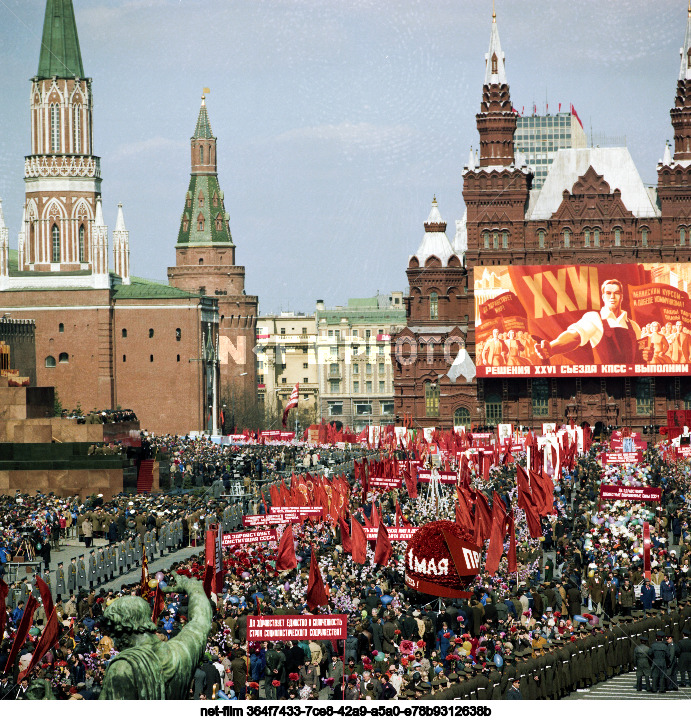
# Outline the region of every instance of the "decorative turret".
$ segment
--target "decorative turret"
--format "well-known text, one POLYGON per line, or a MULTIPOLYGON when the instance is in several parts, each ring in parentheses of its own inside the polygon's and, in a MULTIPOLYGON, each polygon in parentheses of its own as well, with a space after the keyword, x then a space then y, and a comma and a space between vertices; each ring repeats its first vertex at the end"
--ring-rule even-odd
POLYGON ((512 107, 505 69, 505 57, 501 48, 495 13, 493 12, 492 26, 488 53, 485 56, 486 65, 480 114, 476 116, 477 126, 480 136, 480 167, 495 166, 511 166, 514 161, 514 135, 517 123, 512 107))
POLYGON ((683 47, 681 49, 681 63, 674 108, 671 111, 671 118, 674 131, 675 150, 674 157, 675 162, 691 160, 691 2, 688 9, 687 24, 683 47))
POLYGON ((0 288, 2 288, 3 280, 9 277, 9 232, 5 224, 2 208, 2 201, 0 198, 0 288))
POLYGON ((129 275, 129 231, 126 229, 122 207, 122 203, 119 203, 116 224, 113 236, 114 268, 115 275, 120 276, 121 280, 124 285, 129 285, 131 281, 129 275))
POLYGON ((101 197, 98 197, 96 203, 95 218, 92 225, 92 230, 91 265, 93 281, 93 287, 98 288, 109 288, 108 260, 108 230, 103 217, 101 197))

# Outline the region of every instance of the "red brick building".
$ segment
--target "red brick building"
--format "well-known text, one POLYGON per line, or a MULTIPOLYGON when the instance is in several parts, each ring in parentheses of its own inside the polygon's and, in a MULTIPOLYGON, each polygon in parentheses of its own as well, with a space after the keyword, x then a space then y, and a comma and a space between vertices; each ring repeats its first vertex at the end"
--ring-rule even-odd
POLYGON ((47 0, 38 72, 31 82, 31 148, 25 162, 26 198, 17 251, 9 250, 9 236, 0 211, 0 313, 15 319, 35 320, 37 385, 55 387, 63 407, 84 409, 133 408, 143 427, 154 431, 183 433, 212 426, 213 405, 218 401, 218 302, 197 289, 186 290, 129 276, 129 235, 120 206, 113 235, 114 271, 109 271, 109 232, 103 220, 99 158, 94 154, 92 81, 84 73, 72 0, 47 0))
POLYGON ((495 15, 493 19, 477 126, 480 151, 479 166, 472 157, 463 174, 463 197, 467 211, 451 242, 435 201, 426 225, 423 242, 408 264, 407 327, 394 339, 395 409, 398 420, 411 417, 416 425, 444 427, 463 425, 493 426, 502 421, 539 428, 542 422, 578 422, 639 428, 665 425, 667 409, 691 407, 691 380, 688 373, 660 376, 634 374, 624 377, 583 376, 540 378, 523 376, 479 378, 467 384, 461 377, 455 384, 445 375, 462 344, 478 366, 475 320, 482 293, 495 294, 493 267, 619 264, 683 264, 691 261, 691 17, 690 11, 671 116, 675 142, 673 155, 668 147, 658 169, 658 188, 645 188, 626 148, 590 148, 559 150, 542 189, 532 189, 532 172, 513 151, 516 122, 495 15))

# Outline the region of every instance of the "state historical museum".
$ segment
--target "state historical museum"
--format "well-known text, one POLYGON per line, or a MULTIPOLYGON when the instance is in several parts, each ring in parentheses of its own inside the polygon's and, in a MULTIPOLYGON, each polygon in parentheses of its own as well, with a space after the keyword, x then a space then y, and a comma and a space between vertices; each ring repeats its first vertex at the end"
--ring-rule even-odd
POLYGON ((658 168, 658 188, 645 187, 626 147, 558 149, 542 187, 533 187, 534 170, 513 147, 518 118, 512 104, 495 15, 493 19, 480 110, 476 116, 480 148, 479 159, 472 154, 463 174, 464 215, 450 241, 435 198, 421 244, 408 263, 407 327, 393 338, 392 350, 395 373, 395 410, 398 421, 419 426, 495 426, 501 422, 540 429, 543 423, 587 422, 596 427, 629 427, 645 432, 666 424, 667 410, 691 408, 691 14, 690 8, 671 118, 674 134, 674 149, 667 147, 658 168), (475 378, 467 370, 453 383, 447 374, 464 346, 475 366, 475 378))

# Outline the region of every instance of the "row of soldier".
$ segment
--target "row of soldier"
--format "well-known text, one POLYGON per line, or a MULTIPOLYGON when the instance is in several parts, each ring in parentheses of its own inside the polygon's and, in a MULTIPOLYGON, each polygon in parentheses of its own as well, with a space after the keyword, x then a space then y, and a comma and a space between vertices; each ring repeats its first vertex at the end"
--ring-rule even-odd
POLYGON ((473 700, 484 701, 504 698, 513 680, 519 678, 521 698, 529 700, 559 699, 581 688, 586 688, 613 676, 633 670, 635 663, 635 649, 642 644, 651 645, 660 633, 678 643, 684 629, 691 623, 691 603, 683 602, 669 612, 651 611, 644 616, 642 611, 623 618, 616 617, 593 629, 581 629, 573 635, 554 640, 548 645, 517 651, 512 658, 506 658, 502 669, 488 663, 485 669, 457 669, 458 680, 447 689, 435 694, 435 698, 473 700))

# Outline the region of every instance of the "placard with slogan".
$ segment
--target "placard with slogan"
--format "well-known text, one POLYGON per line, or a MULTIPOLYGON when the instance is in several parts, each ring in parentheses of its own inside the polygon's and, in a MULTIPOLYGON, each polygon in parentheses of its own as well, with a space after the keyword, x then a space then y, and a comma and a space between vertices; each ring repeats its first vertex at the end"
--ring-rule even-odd
POLYGON ((288 515, 297 513, 300 518, 313 517, 321 517, 323 510, 322 506, 314 507, 289 507, 273 506, 268 510, 272 514, 279 514, 288 515))
POLYGON ((346 639, 348 634, 347 621, 347 616, 343 614, 315 615, 297 615, 247 616, 247 642, 298 639, 322 640, 329 639, 346 639))
MULTIPOLYGON (((387 527, 386 530, 390 541, 408 541, 418 529, 417 527, 387 527)), ((363 529, 367 540, 376 540, 378 535, 378 528, 367 527, 363 529)))
MULTIPOLYGON (((447 471, 436 471, 436 473, 439 483, 443 484, 452 485, 456 483, 458 479, 458 475, 457 472, 447 471)), ((432 471, 427 469, 417 469, 417 478, 418 482, 431 482, 432 478, 432 471)))
POLYGON ((281 525, 290 522, 295 522, 299 521, 299 514, 296 512, 289 512, 287 513, 257 514, 255 515, 243 515, 242 519, 244 526, 281 525))
POLYGON ((604 464, 620 465, 632 463, 640 463, 643 459, 643 453, 641 449, 637 451, 629 452, 624 451, 604 453, 601 454, 601 459, 604 464))
POLYGON ((379 488, 387 490, 390 489, 397 489, 402 487, 402 479, 374 477, 369 480, 369 488, 379 488))
POLYGON ((239 544, 243 545, 266 542, 277 541, 277 533, 276 529, 271 529, 267 530, 258 530, 223 534, 222 539, 222 546, 226 547, 239 544))
POLYGON ((637 502, 652 502, 659 503, 661 498, 662 489, 653 487, 638 487, 607 485, 600 485, 600 496, 601 500, 625 500, 637 502))
POLYGON ((691 368, 691 298, 686 290, 691 280, 691 263, 627 264, 475 267, 474 272, 476 363, 478 377, 524 376, 529 377, 671 375, 688 375, 691 368))

